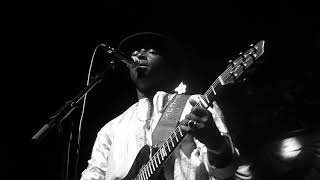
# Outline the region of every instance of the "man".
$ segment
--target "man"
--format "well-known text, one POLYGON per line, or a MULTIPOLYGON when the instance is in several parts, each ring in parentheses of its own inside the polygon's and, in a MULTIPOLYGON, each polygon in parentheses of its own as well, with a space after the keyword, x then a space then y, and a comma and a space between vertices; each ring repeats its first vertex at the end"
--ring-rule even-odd
MULTIPOLYGON (((139 62, 139 66, 134 69, 130 68, 130 76, 137 89, 138 102, 134 104, 119 116, 109 122, 98 132, 94 146, 93 146, 91 158, 88 162, 88 166, 82 173, 81 180, 105 179, 108 180, 121 179, 125 178, 132 166, 139 152, 144 145, 156 145, 152 138, 153 133, 157 127, 162 114, 170 101, 175 96, 171 92, 177 84, 178 77, 176 73, 179 68, 179 63, 184 59, 182 48, 177 42, 165 35, 149 32, 145 32, 135 34, 124 39, 119 45, 118 50, 127 53, 131 52, 133 58, 139 62)), ((167 179, 172 179, 176 180, 181 179, 225 179, 231 177, 236 169, 235 161, 237 154, 234 149, 230 136, 225 136, 228 134, 226 128, 222 122, 223 117, 216 103, 214 103, 212 108, 207 109, 202 107, 193 107, 199 100, 200 95, 191 95, 184 107, 179 121, 182 125, 182 130, 187 134, 168 159, 164 164, 162 174, 167 179)))

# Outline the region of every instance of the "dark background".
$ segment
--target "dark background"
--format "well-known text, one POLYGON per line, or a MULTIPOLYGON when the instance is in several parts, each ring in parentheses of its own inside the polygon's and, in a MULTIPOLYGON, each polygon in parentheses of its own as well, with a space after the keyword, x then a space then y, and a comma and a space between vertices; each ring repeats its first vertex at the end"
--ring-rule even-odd
MULTIPOLYGON (((262 63, 257 65, 255 71, 249 74, 246 82, 226 87, 217 100, 224 112, 228 124, 238 146, 245 156, 255 159, 269 149, 263 147, 270 142, 276 141, 281 135, 294 130, 319 128, 317 113, 318 86, 317 63, 319 59, 320 41, 317 27, 319 19, 315 5, 308 1, 293 3, 289 1, 279 2, 268 1, 224 2, 205 2, 127 1, 94 1, 86 2, 70 1, 66 2, 60 1, 13 2, 4 6, 2 27, 3 33, 3 62, 9 65, 3 65, 3 103, 5 107, 3 117, 4 160, 5 174, 12 179, 18 178, 31 179, 63 179, 65 166, 67 138, 71 121, 77 131, 80 117, 80 108, 72 113, 68 119, 62 123, 62 134, 52 130, 40 144, 31 143, 30 139, 45 123, 49 122, 49 117, 65 102, 72 99, 86 84, 89 65, 95 46, 102 42, 115 47, 125 36, 142 31, 154 31, 171 35, 180 40, 192 54, 192 60, 185 61, 184 70, 188 93, 204 93, 209 86, 226 68, 228 60, 237 58, 239 53, 247 50, 250 45, 262 40, 266 41, 265 52, 260 59, 262 63)), ((82 134, 78 173, 84 170, 97 132, 104 124, 121 113, 136 101, 135 91, 126 68, 123 64, 118 64, 114 70, 109 72, 100 84, 91 91, 88 97, 85 115, 82 126, 82 134)), ((97 74, 109 61, 111 57, 101 55, 96 58, 92 73, 97 74)), ((262 163, 261 167, 272 167, 271 163, 262 163)), ((272 175, 273 171, 269 169, 268 175, 272 175)), ((71 155, 76 154, 71 147, 71 155)), ((75 131, 74 138, 78 137, 75 131)))

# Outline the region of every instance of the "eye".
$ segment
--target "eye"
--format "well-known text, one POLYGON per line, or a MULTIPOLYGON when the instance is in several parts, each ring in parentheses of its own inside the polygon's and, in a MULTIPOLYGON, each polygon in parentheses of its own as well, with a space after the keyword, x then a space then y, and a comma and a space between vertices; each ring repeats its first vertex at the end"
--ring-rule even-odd
POLYGON ((132 56, 136 56, 139 52, 138 51, 134 51, 132 54, 132 56))
POLYGON ((150 49, 149 48, 148 53, 155 55, 159 55, 159 51, 155 49, 150 49))

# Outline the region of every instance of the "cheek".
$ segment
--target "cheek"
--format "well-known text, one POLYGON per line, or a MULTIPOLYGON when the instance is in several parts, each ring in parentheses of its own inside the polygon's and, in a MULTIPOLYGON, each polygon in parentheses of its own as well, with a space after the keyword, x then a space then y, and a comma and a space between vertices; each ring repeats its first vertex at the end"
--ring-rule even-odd
POLYGON ((159 66, 163 63, 164 59, 162 56, 158 55, 149 55, 148 58, 149 62, 153 68, 157 68, 159 66))

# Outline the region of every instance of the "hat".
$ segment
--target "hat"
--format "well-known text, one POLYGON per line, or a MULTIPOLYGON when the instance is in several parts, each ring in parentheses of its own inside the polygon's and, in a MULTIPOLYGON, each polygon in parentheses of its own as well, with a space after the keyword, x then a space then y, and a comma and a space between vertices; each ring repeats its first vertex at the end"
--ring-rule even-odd
POLYGON ((175 52, 175 53, 182 49, 181 48, 181 47, 177 41, 173 38, 163 34, 152 32, 141 32, 129 36, 123 39, 119 44, 117 48, 117 50, 121 51, 125 53, 130 54, 134 51, 138 51, 142 48, 147 49, 147 48, 151 48, 159 50, 161 54, 170 54, 175 52))

